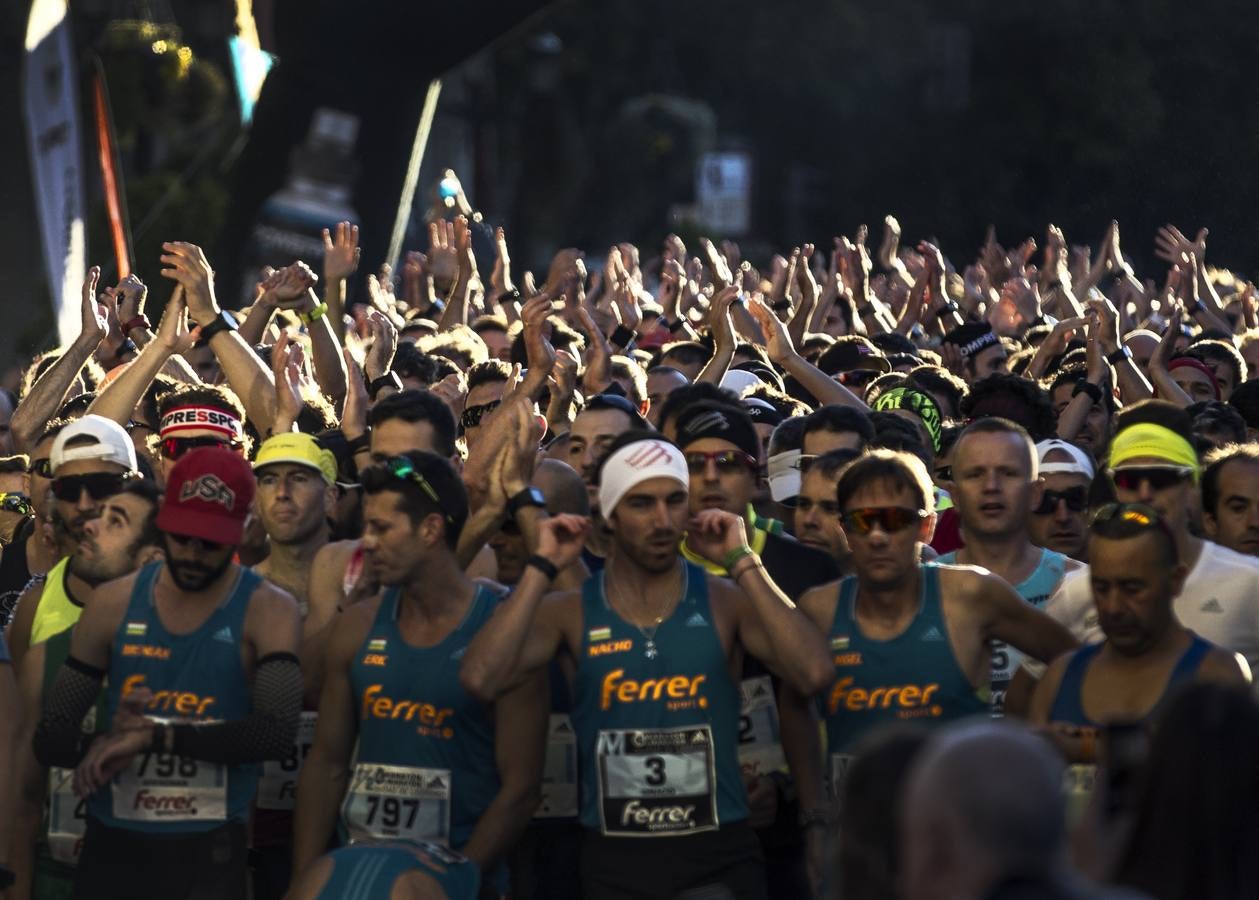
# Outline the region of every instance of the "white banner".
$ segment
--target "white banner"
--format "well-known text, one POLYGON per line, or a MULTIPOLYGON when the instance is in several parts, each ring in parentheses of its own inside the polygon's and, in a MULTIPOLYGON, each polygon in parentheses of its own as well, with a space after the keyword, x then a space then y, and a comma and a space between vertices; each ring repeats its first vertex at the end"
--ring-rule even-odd
POLYGON ((80 299, 86 268, 84 193, 77 87, 77 71, 69 29, 67 0, 33 0, 25 37, 24 80, 24 103, 35 196, 49 285, 61 343, 70 343, 81 331, 80 299))

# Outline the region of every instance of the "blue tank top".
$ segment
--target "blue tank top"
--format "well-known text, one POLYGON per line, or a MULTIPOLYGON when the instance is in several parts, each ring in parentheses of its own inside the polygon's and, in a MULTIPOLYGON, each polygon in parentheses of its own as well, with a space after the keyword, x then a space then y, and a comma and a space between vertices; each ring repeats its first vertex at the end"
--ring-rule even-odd
POLYGON ((418 842, 411 844, 368 844, 342 848, 332 852, 333 870, 315 900, 389 900, 395 883, 400 876, 416 871, 422 872, 436 881, 448 900, 476 900, 480 887, 480 871, 475 864, 445 847, 427 842, 418 842))
POLYGON ((738 759, 740 694, 712 619, 705 571, 686 562, 684 595, 669 618, 656 627, 649 653, 647 635, 618 616, 607 602, 603 571, 589 577, 582 588, 583 635, 577 669, 572 720, 577 735, 581 789, 581 824, 610 836, 667 837, 707 831, 745 819, 749 813, 738 759))
POLYGON ((469 643, 495 609, 500 597, 484 587, 478 587, 463 621, 437 645, 416 648, 405 641, 397 625, 400 605, 400 589, 387 589, 363 646, 352 665, 350 676, 359 720, 356 765, 342 810, 342 821, 351 839, 429 841, 461 849, 500 789, 494 739, 493 707, 482 704, 463 690, 458 679, 460 662, 469 643))
MULTIPOLYGON (((154 602, 154 586, 164 563, 145 566, 137 575, 129 604, 115 638, 107 679, 106 728, 117 710, 121 697, 134 689, 147 688, 154 694, 146 712, 157 719, 180 722, 210 722, 240 720, 250 713, 250 682, 242 662, 242 641, 248 602, 262 578, 247 569, 239 568, 237 581, 223 602, 194 633, 174 636, 164 628, 154 602)), ((206 831, 220 826, 226 821, 244 821, 248 816, 260 769, 257 764, 227 765, 186 758, 171 754, 144 753, 112 781, 110 789, 97 791, 89 800, 89 815, 111 827, 160 833, 206 831)))
MULTIPOLYGON (((1035 570, 1023 581, 1013 587, 1022 599, 1038 609, 1042 608, 1061 582, 1065 572, 1067 556, 1043 547, 1035 570)), ((991 707, 994 717, 1003 716, 1006 691, 1009 684, 1024 658, 1024 654, 1004 642, 992 641, 991 707)), ((944 564, 956 564, 957 550, 940 557, 937 562, 944 564)))
POLYGON ((854 745, 865 735, 884 723, 914 721, 931 727, 987 711, 986 691, 977 691, 955 659, 939 597, 939 573, 936 565, 921 565, 920 608, 903 633, 886 641, 865 637, 856 620, 857 577, 849 576, 841 581, 834 619, 828 636, 837 678, 829 690, 819 698, 827 736, 829 754, 843 758, 832 761, 832 781, 840 780, 854 745))
MULTIPOLYGON (((1050 710, 1049 722, 1062 722, 1079 726, 1100 727, 1100 723, 1096 723, 1088 717, 1083 708, 1083 682, 1089 666, 1104 644, 1092 644, 1079 648, 1071 654, 1050 710)), ((1178 660, 1170 673, 1163 693, 1159 700, 1144 718, 1149 718, 1162 704, 1168 693, 1178 686, 1192 680, 1201 664, 1214 645, 1191 632, 1191 643, 1178 660)))

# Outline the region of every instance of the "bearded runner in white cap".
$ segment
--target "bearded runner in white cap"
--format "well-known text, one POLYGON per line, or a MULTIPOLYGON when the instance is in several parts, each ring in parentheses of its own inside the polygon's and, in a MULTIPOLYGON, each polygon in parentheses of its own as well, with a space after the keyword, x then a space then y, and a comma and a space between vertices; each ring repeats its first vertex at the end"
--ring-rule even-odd
POLYGON ((460 676, 467 691, 488 701, 562 653, 576 661, 574 718, 582 780, 581 821, 587 832, 581 863, 584 894, 604 898, 667 896, 720 885, 740 899, 767 897, 758 840, 747 822, 747 802, 738 761, 739 671, 744 650, 758 657, 799 690, 814 694, 829 682, 832 663, 821 635, 768 578, 758 556, 748 546, 742 518, 714 508, 688 518, 688 469, 681 450, 650 433, 629 432, 613 443, 599 471, 599 499, 613 538, 607 566, 576 591, 543 596, 556 573, 579 557, 590 520, 562 514, 542 523, 537 555, 531 557, 514 592, 469 646, 460 676), (731 572, 729 581, 678 557, 678 545, 685 530, 689 547, 731 572))

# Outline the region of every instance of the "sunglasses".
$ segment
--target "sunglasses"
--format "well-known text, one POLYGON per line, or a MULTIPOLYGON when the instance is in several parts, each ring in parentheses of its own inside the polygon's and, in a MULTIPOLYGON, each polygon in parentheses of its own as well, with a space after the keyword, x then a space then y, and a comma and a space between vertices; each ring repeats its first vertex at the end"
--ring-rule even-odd
POLYGON ((875 507, 851 510, 841 514, 840 519, 845 530, 861 535, 868 535, 876 525, 889 534, 900 531, 919 523, 928 516, 927 511, 897 507, 875 507))
POLYGON ((180 459, 183 455, 192 450, 203 447, 224 447, 234 450, 239 450, 242 445, 237 441, 226 441, 217 437, 203 436, 195 437, 170 437, 161 439, 161 452, 165 458, 172 461, 180 459))
POLYGON ((0 511, 11 512, 17 513, 23 516, 28 516, 33 514, 34 510, 29 500, 25 495, 18 493, 0 493, 0 511))
POLYGON ((482 419, 500 405, 502 401, 492 401, 488 403, 465 408, 460 419, 460 424, 465 431, 471 428, 476 427, 481 423, 482 419))
POLYGON ((1135 531, 1139 532, 1152 529, 1156 529, 1164 533, 1173 547, 1177 546, 1175 540, 1167 524, 1156 510, 1146 504, 1136 503, 1108 503, 1100 508, 1094 515, 1090 524, 1090 531, 1104 537, 1122 537, 1135 531))
POLYGON ((1087 508, 1088 490, 1085 486, 1077 486, 1061 492, 1046 489, 1043 494, 1041 502, 1032 512, 1036 514, 1044 515, 1053 513, 1057 508, 1059 502, 1065 502, 1068 509, 1073 512, 1081 512, 1087 508))
POLYGON ((41 459, 31 460, 28 467, 28 474, 34 474, 41 478, 52 480, 53 476, 50 458, 43 458, 41 459))
POLYGON ((93 500, 101 500, 119 493, 128 481, 137 476, 136 473, 92 473, 83 475, 65 476, 53 479, 50 486, 56 499, 67 502, 77 502, 85 489, 93 500))
POLYGON ((1110 470, 1109 474, 1116 488, 1127 490, 1138 490, 1142 482, 1148 482, 1151 488, 1156 491, 1167 489, 1181 483, 1193 475, 1192 468, 1180 466, 1141 466, 1110 470))
POLYGON ((438 507, 448 524, 454 525, 454 519, 446 510, 435 489, 422 473, 416 470, 412 462, 405 457, 395 457, 384 462, 384 464, 393 476, 402 480, 409 481, 419 486, 428 498, 438 507))
POLYGON ((739 450, 723 450, 719 451, 690 451, 683 454, 691 474, 700 474, 706 471, 709 460, 714 462, 719 472, 723 474, 731 473, 746 469, 754 472, 758 471, 757 461, 751 455, 739 450))

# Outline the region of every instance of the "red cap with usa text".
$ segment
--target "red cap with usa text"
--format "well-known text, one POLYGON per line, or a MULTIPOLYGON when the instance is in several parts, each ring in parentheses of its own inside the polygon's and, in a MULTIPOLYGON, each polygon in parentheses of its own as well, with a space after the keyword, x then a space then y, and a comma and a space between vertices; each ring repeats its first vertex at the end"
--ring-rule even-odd
POLYGON ((221 544, 238 545, 242 539, 245 525, 255 494, 255 478, 249 463, 238 453, 224 447, 201 447, 184 454, 169 472, 164 499, 155 524, 164 532, 221 544))

